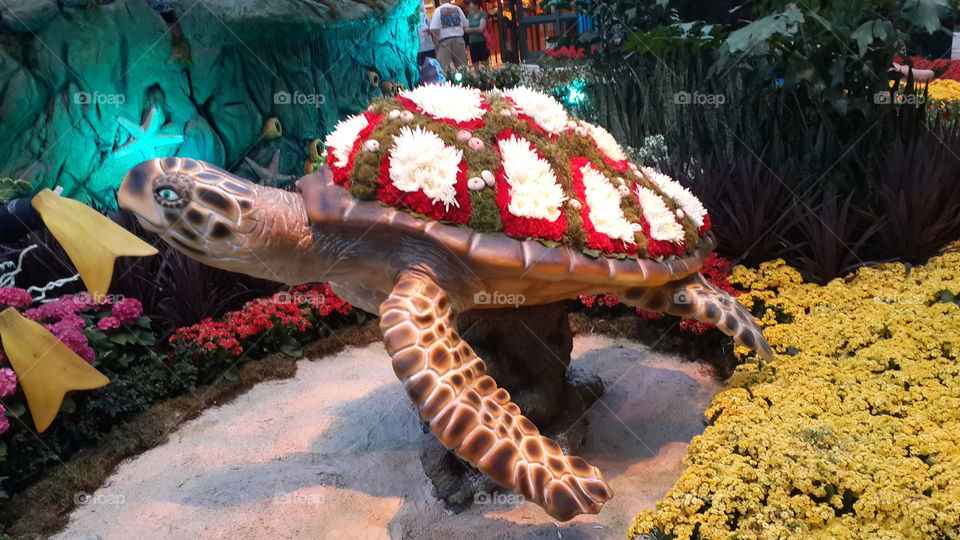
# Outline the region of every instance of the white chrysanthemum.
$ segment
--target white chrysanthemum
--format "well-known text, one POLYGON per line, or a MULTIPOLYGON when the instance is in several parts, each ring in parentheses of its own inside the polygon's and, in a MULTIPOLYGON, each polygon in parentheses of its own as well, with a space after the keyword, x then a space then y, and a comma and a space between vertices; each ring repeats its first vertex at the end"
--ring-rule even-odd
POLYGON ((420 86, 414 89, 401 92, 400 96, 411 100, 425 113, 435 118, 452 120, 456 122, 464 122, 478 119, 484 115, 483 102, 483 95, 478 89, 447 84, 429 84, 420 86))
POLYGON ((348 162, 350 154, 357 139, 361 131, 368 126, 369 122, 364 115, 358 114, 342 120, 335 125, 333 131, 328 134, 324 142, 325 147, 333 150, 334 161, 333 165, 340 167, 345 167, 348 162))
POLYGON ((517 216, 530 218, 545 219, 553 221, 561 216, 561 206, 566 199, 563 191, 549 163, 539 157, 528 140, 513 135, 498 142, 506 180, 510 187, 511 199, 507 210, 517 216))
POLYGON ((567 130, 569 118, 567 113, 562 104, 553 98, 542 92, 521 86, 503 92, 504 95, 510 98, 521 112, 531 117, 548 132, 554 134, 559 134, 567 130))
POLYGON ((635 244, 634 234, 642 228, 639 224, 632 223, 625 218, 621 206, 621 193, 605 176, 592 165, 588 164, 581 168, 585 190, 585 201, 589 209, 589 218, 597 232, 604 234, 612 238, 621 240, 629 244, 635 244))
POLYGON ((653 191, 638 184, 635 189, 643 214, 650 227, 650 237, 654 240, 678 243, 684 240, 684 229, 677 221, 674 215, 659 195, 653 191))
POLYGON ((690 217, 698 229, 704 225, 704 218, 707 212, 701 201, 686 188, 679 183, 668 176, 657 171, 649 167, 643 167, 641 170, 649 179, 669 197, 677 202, 680 206, 685 214, 690 217))
POLYGON ((584 122, 584 123, 598 147, 603 153, 608 158, 615 161, 622 161, 627 159, 627 156, 622 148, 612 135, 603 127, 584 122))
POLYGON ((398 135, 393 138, 389 171, 391 181, 400 191, 413 192, 421 191, 434 202, 443 202, 448 209, 450 205, 459 206, 456 200, 456 186, 460 164, 463 158, 461 151, 454 147, 446 146, 440 137, 419 127, 412 128, 402 127, 398 135))

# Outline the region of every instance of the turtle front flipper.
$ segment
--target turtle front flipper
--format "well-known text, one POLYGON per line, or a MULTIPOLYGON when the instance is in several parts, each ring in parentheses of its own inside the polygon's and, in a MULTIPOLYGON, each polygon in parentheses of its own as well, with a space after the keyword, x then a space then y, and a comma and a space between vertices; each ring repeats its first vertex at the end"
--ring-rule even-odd
POLYGON ((629 289, 617 295, 620 300, 627 304, 650 312, 667 314, 695 319, 703 323, 714 324, 725 334, 734 338, 736 343, 755 351, 767 360, 773 360, 772 351, 763 334, 750 312, 726 292, 709 283, 699 272, 684 279, 669 283, 659 287, 629 289))
POLYGON ((380 307, 380 324, 386 348, 393 360, 394 371, 404 384, 408 395, 419 408, 421 417, 444 445, 475 466, 501 486, 514 488, 527 499, 541 506, 554 518, 563 521, 584 513, 597 513, 612 494, 600 471, 579 457, 565 456, 557 443, 541 435, 535 425, 522 414, 505 389, 499 388, 494 380, 486 374, 486 365, 456 332, 453 313, 446 293, 429 277, 416 273, 402 275, 388 299, 380 307))

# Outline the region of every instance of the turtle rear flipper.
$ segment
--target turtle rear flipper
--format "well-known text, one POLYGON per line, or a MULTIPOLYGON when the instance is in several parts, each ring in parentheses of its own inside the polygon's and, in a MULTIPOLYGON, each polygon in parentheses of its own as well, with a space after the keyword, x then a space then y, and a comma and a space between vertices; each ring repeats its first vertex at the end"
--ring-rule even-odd
POLYGON ((577 456, 565 456, 556 442, 543 436, 532 422, 521 414, 519 407, 511 401, 510 394, 486 374, 486 365, 456 332, 453 313, 447 295, 430 277, 408 272, 400 278, 390 296, 380 307, 380 324, 387 350, 393 358, 393 370, 404 383, 407 394, 419 408, 421 417, 444 445, 475 466, 501 486, 514 488, 527 499, 541 506, 554 518, 565 521, 581 513, 596 513, 613 494, 599 470, 577 456))
POLYGON ((665 313, 677 316, 692 318, 704 323, 715 324, 721 331, 735 339, 736 343, 755 351, 767 360, 773 360, 772 351, 751 313, 726 292, 709 283, 699 272, 681 280, 669 283, 660 287, 629 289, 619 294, 618 298, 626 304, 656 313, 665 313))

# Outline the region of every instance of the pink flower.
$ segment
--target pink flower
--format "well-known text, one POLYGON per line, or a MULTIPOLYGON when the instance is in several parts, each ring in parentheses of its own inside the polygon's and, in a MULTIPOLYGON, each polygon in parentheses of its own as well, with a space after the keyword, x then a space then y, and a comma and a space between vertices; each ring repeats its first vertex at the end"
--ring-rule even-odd
POLYGON ((97 324, 98 328, 102 331, 119 328, 122 322, 117 318, 112 316, 108 316, 101 319, 97 324))
POLYGON ((128 323, 133 321, 142 315, 143 311, 142 305, 139 300, 132 298, 124 298, 113 305, 112 310, 112 314, 121 322, 128 323))
POLYGON ((1 435, 7 432, 9 428, 9 422, 5 416, 5 410, 4 406, 0 403, 0 435, 1 435))
POLYGON ((79 311, 87 307, 83 302, 72 296, 65 296, 56 300, 26 311, 25 316, 30 319, 36 321, 42 321, 48 319, 55 319, 59 320, 69 315, 74 315, 79 311))
POLYGON ((78 315, 70 313, 66 313, 58 322, 52 324, 48 324, 47 327, 51 332, 55 333, 59 331, 76 330, 82 330, 86 325, 86 321, 78 315))
POLYGON ((0 290, 0 304, 4 304, 11 307, 16 307, 20 308, 28 306, 33 302, 31 295, 25 289, 14 287, 2 287, 0 290))
POLYGON ((89 363, 92 363, 95 359, 95 354, 93 350, 90 346, 86 336, 78 330, 72 329, 58 329, 56 330, 51 330, 58 339, 74 352, 89 363))
POLYGON ((12 395, 17 390, 17 378, 15 372, 9 368, 0 368, 0 398, 12 395))

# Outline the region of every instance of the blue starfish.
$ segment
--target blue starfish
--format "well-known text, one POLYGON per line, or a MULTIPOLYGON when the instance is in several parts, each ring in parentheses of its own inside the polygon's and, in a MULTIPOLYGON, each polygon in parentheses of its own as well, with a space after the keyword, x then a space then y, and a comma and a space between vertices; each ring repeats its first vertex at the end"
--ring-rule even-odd
POLYGON ((158 155, 157 148, 181 144, 184 140, 184 136, 180 134, 165 134, 161 132, 164 122, 163 113, 156 107, 151 107, 140 125, 122 117, 117 116, 117 121, 129 134, 129 139, 124 145, 116 149, 113 156, 119 159, 138 152, 145 157, 154 157, 158 155))

